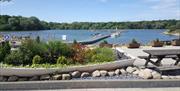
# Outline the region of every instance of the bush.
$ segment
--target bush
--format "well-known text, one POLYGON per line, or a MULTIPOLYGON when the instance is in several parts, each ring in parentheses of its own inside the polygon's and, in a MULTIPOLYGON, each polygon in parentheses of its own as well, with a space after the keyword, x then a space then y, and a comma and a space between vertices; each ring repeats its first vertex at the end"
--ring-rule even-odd
POLYGON ((138 43, 136 39, 132 39, 131 43, 136 44, 138 43))
POLYGON ((63 56, 59 56, 61 57, 58 57, 57 62, 57 64, 64 64, 62 65, 67 64, 68 64, 68 60, 63 56))
POLYGON ((73 55, 72 60, 73 58, 74 63, 79 63, 83 64, 85 61, 84 62, 85 58, 86 53, 85 55, 86 52, 86 48, 85 50, 86 46, 83 45, 78 43, 79 44, 73 44, 72 47, 73 51, 73 55))
POLYGON ((9 42, 8 41, 6 42, 2 42, 0 45, 0 63, 2 60, 3 62, 5 58, 10 52, 11 48, 9 42))
POLYGON ((37 55, 33 57, 32 64, 41 64, 42 62, 42 58, 38 55, 37 55))
POLYGON ((95 54, 97 55, 93 55, 91 59, 93 62, 98 62, 96 63, 103 62, 108 62, 112 61, 112 59, 108 57, 104 56, 106 55, 100 54, 95 54))
POLYGON ((48 43, 46 47, 48 50, 46 57, 48 62, 49 60, 49 63, 56 63, 57 58, 61 55, 66 57, 70 57, 72 55, 72 51, 71 47, 64 43, 62 43, 58 41, 52 41, 48 42, 48 43))
POLYGON ((13 51, 8 55, 7 55, 4 61, 5 64, 17 65, 21 65, 24 64, 23 59, 24 61, 23 54, 21 52, 17 51, 13 51))
POLYGON ((105 47, 101 48, 98 48, 94 49, 95 53, 96 54, 92 55, 91 60, 93 62, 107 62, 114 61, 115 60, 115 56, 112 49, 105 47))
POLYGON ((38 43, 34 40, 30 39, 26 39, 28 40, 23 41, 21 46, 20 47, 20 52, 24 53, 23 54, 24 60, 24 64, 32 64, 33 57, 36 55, 44 56, 44 55, 47 51, 46 44, 44 43, 40 43, 42 42, 38 43))

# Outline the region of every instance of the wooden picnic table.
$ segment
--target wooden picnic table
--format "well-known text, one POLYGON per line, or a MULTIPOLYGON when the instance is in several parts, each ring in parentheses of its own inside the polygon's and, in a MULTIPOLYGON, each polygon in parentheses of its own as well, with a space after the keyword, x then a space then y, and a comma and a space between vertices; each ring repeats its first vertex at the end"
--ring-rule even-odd
POLYGON ((177 65, 179 63, 180 59, 180 49, 160 49, 156 50, 142 50, 146 53, 149 54, 148 57, 144 57, 144 58, 146 61, 145 66, 147 66, 149 62, 157 66, 161 66, 162 65, 161 62, 164 58, 171 58, 175 60, 176 61, 174 65, 177 65), (153 58, 157 58, 157 60, 155 62, 151 60, 153 58))

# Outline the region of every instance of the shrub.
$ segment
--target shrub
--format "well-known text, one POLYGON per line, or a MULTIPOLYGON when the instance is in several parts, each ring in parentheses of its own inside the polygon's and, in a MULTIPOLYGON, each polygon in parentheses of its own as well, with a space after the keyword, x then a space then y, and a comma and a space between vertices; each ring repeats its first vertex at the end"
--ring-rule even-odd
POLYGON ((2 42, 0 45, 0 62, 4 60, 6 56, 10 53, 11 48, 9 42, 8 41, 6 42, 2 42))
POLYGON ((64 57, 68 57, 72 55, 72 51, 71 47, 64 43, 62 43, 59 41, 52 41, 48 42, 47 46, 46 46, 48 50, 46 57, 48 61, 49 59, 49 63, 56 63, 57 58, 61 55, 66 56, 64 57))
POLYGON ((38 43, 34 40, 30 39, 26 39, 28 40, 23 41, 21 46, 20 47, 20 52, 24 53, 23 54, 24 60, 24 64, 32 64, 33 57, 36 55, 44 56, 44 55, 47 51, 46 44, 44 43, 40 43, 42 42, 38 43))
POLYGON ((137 39, 132 39, 132 42, 131 43, 135 44, 139 43, 135 40, 137 39))
POLYGON ((58 57, 57 62, 57 64, 64 64, 62 65, 67 64, 68 64, 68 60, 63 56, 59 56, 61 57, 58 57))
POLYGON ((159 42, 161 41, 157 38, 157 39, 153 41, 155 42, 159 42))
POLYGON ((24 64, 23 59, 24 61, 23 54, 21 52, 17 51, 13 51, 8 55, 7 55, 4 61, 5 64, 17 65, 21 65, 24 64))
POLYGON ((114 61, 115 60, 115 56, 112 49, 105 47, 101 48, 98 48, 94 49, 95 53, 96 54, 92 55, 91 60, 93 62, 107 62, 114 61))
POLYGON ((42 62, 42 58, 38 55, 37 55, 33 57, 32 64, 41 64, 42 62))
POLYGON ((86 51, 85 46, 78 43, 77 44, 73 44, 72 47, 73 51, 73 55, 72 60, 73 58, 74 63, 82 63, 80 64, 84 63, 85 56, 86 54, 85 55, 86 51))

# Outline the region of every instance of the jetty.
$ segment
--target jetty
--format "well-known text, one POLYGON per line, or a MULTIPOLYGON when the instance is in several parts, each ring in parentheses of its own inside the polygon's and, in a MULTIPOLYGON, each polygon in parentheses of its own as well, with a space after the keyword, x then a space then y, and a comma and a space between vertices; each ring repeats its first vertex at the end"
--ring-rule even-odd
MULTIPOLYGON (((84 45, 93 44, 105 39, 110 37, 119 35, 122 34, 120 33, 124 31, 115 31, 117 32, 114 32, 110 34, 102 35, 100 34, 90 39, 79 41, 76 42, 83 44, 84 45)), ((71 42, 65 42, 68 43, 73 43, 73 41, 69 41, 71 42)))

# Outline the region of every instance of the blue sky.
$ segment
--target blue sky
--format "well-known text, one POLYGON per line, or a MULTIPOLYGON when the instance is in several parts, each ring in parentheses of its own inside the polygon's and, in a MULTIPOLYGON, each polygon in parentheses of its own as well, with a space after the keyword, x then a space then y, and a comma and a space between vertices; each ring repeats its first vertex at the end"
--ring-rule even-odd
POLYGON ((11 2, 7 3, 8 2, 2 3, 0 4, 1 9, 0 10, 1 14, 15 15, 19 15, 28 17, 31 16, 35 16, 42 20, 56 22, 76 22, 74 21, 83 22, 107 22, 111 21, 115 22, 120 21, 139 21, 144 20, 175 19, 180 19, 180 0, 12 0, 11 2))

